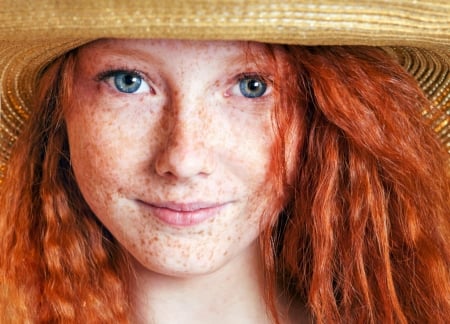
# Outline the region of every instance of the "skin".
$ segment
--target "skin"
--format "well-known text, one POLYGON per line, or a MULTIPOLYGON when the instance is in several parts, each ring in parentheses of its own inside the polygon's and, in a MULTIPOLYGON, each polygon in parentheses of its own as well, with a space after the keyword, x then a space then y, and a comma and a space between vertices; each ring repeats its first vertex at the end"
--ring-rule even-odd
POLYGON ((272 162, 271 151, 275 141, 272 120, 275 98, 270 80, 276 77, 273 64, 265 64, 264 45, 235 42, 205 42, 162 40, 101 40, 80 48, 77 58, 72 105, 65 110, 72 166, 81 192, 92 210, 134 260, 136 273, 134 295, 136 321, 170 323, 208 322, 225 323, 240 321, 251 323, 269 322, 262 296, 261 264, 256 243, 262 226, 266 223, 276 197, 270 167, 272 162), (142 75, 141 85, 135 93, 120 92, 115 82, 118 69, 142 75), (244 74, 267 83, 267 89, 261 97, 248 98, 243 95, 239 86, 244 74))

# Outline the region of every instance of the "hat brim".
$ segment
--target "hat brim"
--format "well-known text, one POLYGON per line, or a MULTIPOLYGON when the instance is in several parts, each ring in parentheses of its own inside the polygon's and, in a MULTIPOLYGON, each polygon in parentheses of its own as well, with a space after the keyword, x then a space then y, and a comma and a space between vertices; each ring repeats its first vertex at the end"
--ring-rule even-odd
POLYGON ((281 1, 265 0, 215 0, 211 1, 199 0, 172 1, 150 0, 136 0, 131 2, 94 0, 64 1, 38 1, 4 0, 0 14, 0 34, 4 40, 23 42, 38 39, 66 39, 81 37, 94 39, 106 37, 129 38, 159 38, 241 40, 309 45, 362 45, 383 46, 450 47, 450 3, 445 1, 405 1, 349 0, 345 1, 327 0, 316 1, 296 0, 281 1))

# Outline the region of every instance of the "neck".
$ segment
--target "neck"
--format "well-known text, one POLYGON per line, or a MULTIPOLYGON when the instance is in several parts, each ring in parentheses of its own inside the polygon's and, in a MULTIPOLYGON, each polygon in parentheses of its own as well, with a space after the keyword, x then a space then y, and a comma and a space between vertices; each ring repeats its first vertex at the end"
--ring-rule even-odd
POLYGON ((136 282, 134 299, 135 315, 137 323, 213 323, 217 324, 224 323, 270 323, 263 297, 262 267, 256 242, 251 247, 235 257, 219 269, 214 272, 206 274, 198 274, 181 277, 169 276, 155 273, 143 267, 136 262, 136 282))

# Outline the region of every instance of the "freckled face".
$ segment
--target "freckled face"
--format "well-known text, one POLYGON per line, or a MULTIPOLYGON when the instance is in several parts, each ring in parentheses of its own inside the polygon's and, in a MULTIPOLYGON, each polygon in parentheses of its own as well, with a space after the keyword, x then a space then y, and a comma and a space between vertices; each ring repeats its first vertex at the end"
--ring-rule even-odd
POLYGON ((233 42, 208 42, 145 40, 104 40, 87 45, 78 51, 72 105, 67 108, 65 116, 68 132, 72 165, 80 190, 91 209, 129 253, 148 269, 163 274, 182 276, 211 272, 232 261, 235 257, 252 249, 260 231, 260 223, 265 211, 269 210, 275 197, 269 167, 271 163, 271 149, 275 140, 271 119, 274 107, 274 93, 271 83, 275 75, 272 64, 264 64, 262 45, 233 42), (258 55, 260 62, 256 65, 251 55, 258 55))

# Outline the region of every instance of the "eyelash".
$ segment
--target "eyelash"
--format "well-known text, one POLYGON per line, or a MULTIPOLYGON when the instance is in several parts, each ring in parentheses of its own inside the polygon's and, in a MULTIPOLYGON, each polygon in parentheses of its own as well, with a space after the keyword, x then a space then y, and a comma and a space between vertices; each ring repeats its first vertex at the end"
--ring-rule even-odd
POLYGON ((114 76, 115 74, 120 73, 125 73, 136 74, 142 77, 143 79, 143 74, 137 70, 133 69, 123 68, 114 68, 110 69, 100 72, 95 78, 96 81, 104 81, 109 78, 114 76))
POLYGON ((255 72, 245 72, 237 75, 236 80, 240 80, 246 78, 252 78, 259 79, 269 84, 270 82, 270 85, 273 81, 272 78, 268 75, 263 73, 255 72))

